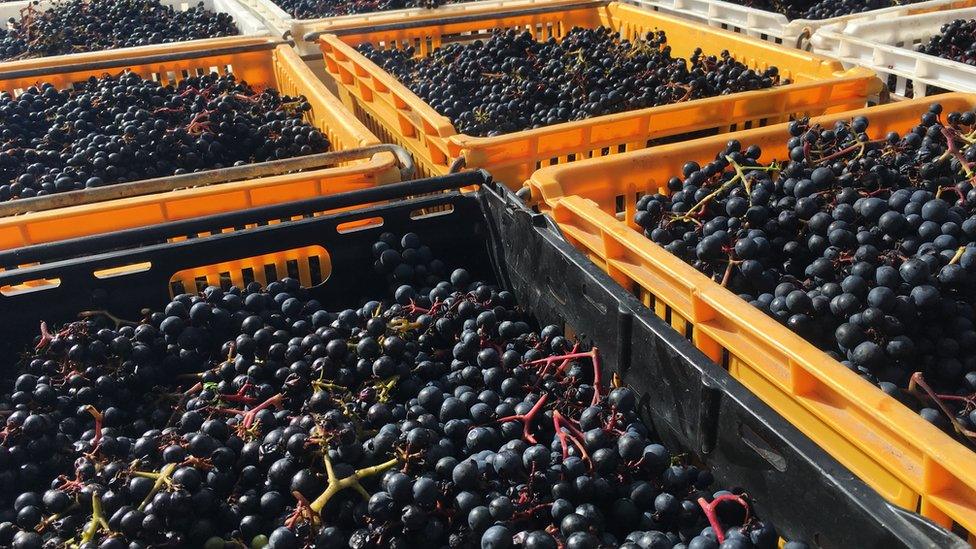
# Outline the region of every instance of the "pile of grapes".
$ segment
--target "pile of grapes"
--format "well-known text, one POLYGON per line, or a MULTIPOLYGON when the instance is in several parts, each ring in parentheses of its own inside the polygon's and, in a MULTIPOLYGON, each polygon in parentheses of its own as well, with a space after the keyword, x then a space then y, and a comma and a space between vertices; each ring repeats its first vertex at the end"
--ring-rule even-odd
POLYGON ((377 268, 391 280, 394 299, 332 313, 291 280, 226 290, 210 286, 197 295, 179 295, 162 310, 131 323, 97 312, 51 331, 46 325, 0 399, 5 424, 0 441, 0 546, 22 549, 68 546, 87 548, 203 547, 210 549, 249 547, 274 549, 364 547, 594 548, 599 547, 776 548, 777 531, 754 516, 747 495, 712 488, 712 475, 668 451, 638 419, 636 393, 600 376, 600 353, 548 326, 538 330, 510 293, 473 280, 465 269, 449 270, 414 233, 398 238, 387 232, 373 248, 377 268))
POLYGON ((293 17, 297 19, 308 19, 387 11, 411 8, 423 8, 432 9, 445 4, 459 3, 470 0, 315 0, 273 0, 276 4, 293 17))
POLYGON ((926 44, 921 44, 918 49, 919 52, 971 65, 976 65, 976 20, 967 20, 959 19, 942 25, 940 34, 932 36, 926 44))
POLYGON ((805 0, 746 0, 743 5, 784 15, 790 20, 803 19, 821 20, 901 5, 916 3, 923 0, 821 0, 817 1, 805 0))
POLYGON ((10 18, 6 27, 0 30, 0 59, 4 61, 173 42, 238 35, 239 31, 230 15, 204 9, 202 3, 185 11, 162 5, 158 0, 56 0, 49 9, 40 11, 32 3, 22 10, 19 18, 10 18))
POLYGON ((971 437, 976 420, 976 208, 976 112, 945 113, 935 104, 910 132, 872 139, 865 133, 870 123, 864 116, 829 127, 811 126, 805 121, 791 122, 787 157, 770 163, 759 162, 762 152, 757 146, 733 141, 714 160, 703 165, 690 161, 666 183, 672 195, 646 195, 639 200, 635 220, 646 236, 749 301, 856 372, 919 411, 928 421, 971 437))
POLYGON ((321 132, 304 121, 304 114, 311 107, 303 97, 281 96, 274 88, 258 92, 230 75, 220 76, 216 74, 187 78, 175 86, 164 86, 128 71, 118 76, 92 77, 80 87, 60 91, 50 84, 30 88, 16 98, 5 92, 0 93, 0 200, 24 198, 165 176, 328 151, 329 143, 321 132))
POLYGON ((645 40, 627 41, 606 27, 594 29, 573 28, 561 41, 551 38, 544 42, 536 42, 530 33, 496 32, 486 41, 443 46, 425 57, 415 59, 413 47, 397 50, 377 50, 370 44, 360 45, 359 51, 397 78, 440 113, 450 118, 458 132, 476 136, 490 136, 602 115, 726 94, 769 88, 782 82, 774 66, 760 73, 736 61, 726 51, 717 57, 704 55, 699 49, 688 59, 672 56, 664 32, 649 33, 645 40))

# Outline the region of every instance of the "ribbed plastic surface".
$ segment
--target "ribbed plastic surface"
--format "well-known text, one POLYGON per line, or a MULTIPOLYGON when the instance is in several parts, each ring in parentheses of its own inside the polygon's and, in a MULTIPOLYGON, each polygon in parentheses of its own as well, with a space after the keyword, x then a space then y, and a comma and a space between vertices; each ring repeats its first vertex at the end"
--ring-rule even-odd
POLYGON ((916 48, 938 34, 944 24, 957 19, 976 19, 976 8, 966 8, 888 19, 880 19, 868 21, 855 21, 826 26, 818 30, 811 41, 814 51, 835 57, 851 66, 862 66, 872 69, 890 86, 891 92, 901 97, 923 97, 947 90, 963 92, 976 90, 976 67, 918 52, 916 48))

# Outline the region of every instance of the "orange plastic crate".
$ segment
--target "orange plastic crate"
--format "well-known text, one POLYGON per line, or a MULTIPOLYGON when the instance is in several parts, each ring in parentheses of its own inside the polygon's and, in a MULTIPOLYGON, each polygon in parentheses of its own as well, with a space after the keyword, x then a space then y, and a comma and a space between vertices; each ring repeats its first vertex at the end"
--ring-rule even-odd
MULTIPOLYGON (((232 73, 256 88, 275 87, 284 94, 305 95, 312 107, 307 118, 328 137, 333 150, 342 151, 379 144, 377 137, 355 118, 312 72, 291 48, 266 38, 226 38, 207 41, 207 47, 172 44, 163 55, 132 57, 113 50, 86 55, 84 64, 63 57, 45 58, 0 65, 0 90, 18 94, 33 85, 46 81, 62 89, 93 76, 129 70, 164 83, 174 83, 193 75, 211 72, 232 73)), ((363 188, 401 180, 394 154, 382 151, 367 158, 328 168, 88 204, 0 218, 0 249, 5 249, 213 214, 363 188)))
POLYGON ((419 15, 403 22, 367 26, 335 25, 318 37, 328 73, 339 83, 341 97, 378 136, 410 149, 423 175, 439 175, 448 172, 453 161, 461 157, 468 168, 483 168, 515 189, 539 167, 645 148, 658 139, 702 131, 721 132, 785 121, 793 114, 814 115, 860 108, 881 89, 881 83, 865 68, 845 70, 839 63, 805 52, 783 48, 755 39, 619 3, 588 1, 486 11, 462 16, 419 15), (688 57, 697 46, 714 55, 727 48, 741 62, 761 70, 774 64, 793 84, 762 90, 631 111, 493 137, 472 137, 457 133, 448 118, 439 114, 392 76, 354 50, 359 44, 370 43, 379 48, 415 47, 420 56, 445 43, 484 37, 491 29, 516 29, 532 32, 537 39, 561 38, 574 27, 608 26, 630 39, 656 29, 664 30, 676 56, 688 57))
MULTIPOLYGON (((773 126, 648 149, 627 154, 538 170, 527 183, 534 203, 553 217, 565 236, 620 283, 730 373, 888 500, 946 526, 959 526, 976 533, 976 454, 797 335, 642 235, 633 220, 639 195, 667 191, 667 178, 680 173, 685 161, 710 162, 731 138, 762 147, 764 161, 786 158, 787 124, 773 126)), ((939 101, 947 111, 976 109, 976 95, 949 94, 814 119, 825 125, 862 114, 870 118, 869 134, 876 139, 891 131, 904 132, 912 128, 929 105, 939 101)))

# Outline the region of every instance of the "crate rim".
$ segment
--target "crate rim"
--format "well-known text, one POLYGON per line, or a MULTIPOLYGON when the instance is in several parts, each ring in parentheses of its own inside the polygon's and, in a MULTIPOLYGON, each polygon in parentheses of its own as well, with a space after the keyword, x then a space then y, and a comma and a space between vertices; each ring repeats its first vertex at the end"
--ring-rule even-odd
MULTIPOLYGON (((967 464, 973 460, 975 452, 924 420, 910 409, 845 367, 794 332, 745 302, 730 290, 719 285, 693 267, 630 227, 627 223, 604 211, 593 200, 577 195, 563 193, 560 180, 573 176, 574 172, 600 165, 604 167, 652 163, 656 158, 680 154, 688 145, 713 146, 717 152, 732 137, 745 143, 752 137, 777 133, 787 135, 785 123, 659 146, 607 157, 581 160, 575 163, 539 168, 525 184, 531 191, 531 202, 540 206, 559 223, 559 210, 564 208, 600 226, 600 232, 619 245, 653 261, 659 258, 666 262, 666 268, 688 283, 693 293, 714 309, 756 327, 757 331, 768 336, 769 343, 790 359, 790 363, 802 367, 868 414, 882 413, 887 429, 909 441, 924 455, 917 463, 922 471, 930 462, 967 481, 970 489, 976 488, 976 475, 967 464)), ((924 479, 921 486, 901 468, 894 467, 887 470, 917 491, 921 499, 926 499, 943 513, 971 530, 976 529, 976 519, 959 521, 952 504, 930 502, 938 497, 935 490, 928 490, 924 479)), ((812 118, 811 122, 857 116, 862 113, 873 114, 898 111, 916 105, 927 105, 938 100, 930 97, 812 118)), ((942 99, 965 99, 976 107, 976 94, 951 93, 937 96, 942 99)), ((861 449, 879 460, 885 456, 861 449)), ((969 509, 970 514, 976 516, 976 509, 969 509)))

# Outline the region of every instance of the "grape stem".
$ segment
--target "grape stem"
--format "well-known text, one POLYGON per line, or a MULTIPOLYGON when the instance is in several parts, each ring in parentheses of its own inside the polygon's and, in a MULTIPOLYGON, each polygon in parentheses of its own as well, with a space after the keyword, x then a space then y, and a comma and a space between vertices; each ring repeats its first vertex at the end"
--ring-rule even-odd
POLYGON ((295 527, 300 521, 305 520, 314 524, 318 518, 318 514, 313 512, 307 499, 299 491, 293 491, 292 494, 298 502, 294 511, 284 522, 284 526, 290 529, 295 527))
POLYGON ((724 494, 715 498, 709 503, 705 498, 701 497, 697 500, 715 534, 720 545, 725 541, 725 532, 717 516, 716 509, 717 505, 725 501, 734 501, 740 504, 746 510, 745 522, 748 522, 750 510, 749 504, 740 496, 732 494, 724 494))
POLYGON ((236 394, 220 395, 219 399, 226 402, 241 403, 248 405, 252 404, 256 401, 256 397, 247 396, 246 392, 255 386, 250 383, 245 383, 238 391, 236 394))
POLYGON ((243 415, 241 426, 245 429, 250 429, 256 419, 257 414, 263 410, 273 406, 277 407, 283 401, 283 395, 278 393, 258 405, 250 410, 246 411, 224 408, 217 408, 217 412, 230 415, 243 415))
POLYGON ((583 433, 569 422, 557 409, 553 413, 553 424, 555 428, 556 434, 560 441, 562 447, 563 457, 564 460, 569 457, 569 448, 568 443, 572 442, 574 446, 578 449, 584 459, 592 465, 592 462, 582 442, 583 438, 583 433), (564 429, 569 432, 563 432, 564 429))
POLYGON ((38 351, 44 348, 52 342, 54 335, 49 331, 49 327, 45 321, 40 321, 40 329, 41 339, 35 347, 35 351, 38 351))
POLYGON ((104 418, 103 414, 91 405, 85 405, 85 411, 88 412, 93 418, 95 423, 94 428, 94 436, 92 440, 92 454, 95 454, 98 450, 102 437, 103 420, 104 418))
POLYGON ((971 168, 971 163, 966 160, 966 159, 959 149, 955 141, 956 134, 955 134, 946 127, 942 127, 941 131, 946 140, 947 148, 946 154, 951 155, 959 161, 962 166, 966 176, 969 178, 973 178, 974 174, 971 168))
POLYGON ((155 480, 154 486, 140 504, 138 510, 142 512, 164 485, 171 486, 172 482, 171 478, 177 467, 177 463, 169 463, 159 472, 148 472, 134 471, 132 475, 153 479, 155 480))
POLYGON ((537 414, 545 404, 548 399, 548 393, 543 393, 527 414, 520 414, 504 417, 497 420, 498 423, 504 423, 514 421, 523 421, 523 439, 530 444, 537 444, 537 441, 531 431, 532 422, 537 414))
POLYGON ((174 408, 172 413, 167 423, 167 427, 171 426, 173 423, 179 410, 183 408, 191 396, 202 391, 203 389, 203 382, 198 382, 184 393, 180 398, 180 400, 174 408))
POLYGON ((340 479, 337 476, 327 450, 323 451, 323 461, 326 469, 328 486, 325 491, 309 504, 310 509, 319 516, 328 502, 335 494, 347 488, 351 488, 360 494, 367 502, 371 496, 360 483, 361 479, 380 474, 396 465, 397 459, 393 459, 377 465, 357 470, 350 476, 340 479))
POLYGON ((565 360, 581 358, 590 358, 592 362, 594 374, 594 395, 591 404, 596 405, 602 396, 602 373, 599 356, 599 352, 597 347, 592 347, 588 352, 574 352, 562 355, 556 355, 533 361, 526 364, 533 366, 541 364, 547 364, 560 360, 565 360))
POLYGON ((90 310, 88 311, 83 311, 78 314, 78 318, 85 319, 95 316, 103 316, 113 322, 116 328, 123 326, 137 326, 138 322, 123 319, 114 315, 106 310, 90 310))
POLYGON ((92 495, 92 517, 83 532, 80 541, 79 546, 84 546, 92 541, 100 530, 111 532, 108 522, 103 513, 99 496, 96 493, 92 495))
POLYGON ((957 248, 957 249, 953 257, 949 263, 950 265, 958 263, 967 248, 965 246, 961 246, 957 248))
POLYGON ((943 401, 948 400, 955 400, 961 398, 970 404, 970 401, 964 397, 957 397, 954 395, 939 395, 931 388, 925 380, 921 372, 916 372, 911 375, 908 391, 921 400, 922 395, 918 393, 919 389, 938 406, 941 411, 948 419, 957 433, 971 440, 976 440, 976 432, 967 429, 957 420, 955 416, 943 401))

